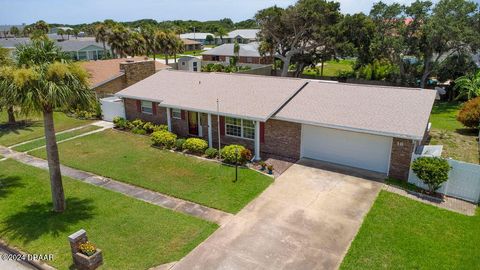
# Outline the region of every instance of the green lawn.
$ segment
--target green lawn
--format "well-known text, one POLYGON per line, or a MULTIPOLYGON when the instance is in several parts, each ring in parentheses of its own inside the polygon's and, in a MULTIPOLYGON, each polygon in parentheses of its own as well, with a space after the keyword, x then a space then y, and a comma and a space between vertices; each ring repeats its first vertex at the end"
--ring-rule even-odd
MULTIPOLYGON (((18 116, 17 121, 25 121, 24 124, 12 127, 6 125, 6 121, 7 117, 6 112, 0 112, 0 145, 9 146, 17 144, 26 141, 32 140, 44 136, 43 118, 41 116, 19 117, 18 116)), ((88 124, 92 122, 91 120, 81 120, 69 117, 63 113, 59 112, 54 113, 55 128, 57 132, 88 124)))
MULTIPOLYGON (((239 169, 239 181, 233 184, 235 168, 210 161, 206 161, 151 147, 151 142, 149 137, 131 134, 112 130, 108 130, 59 144, 60 155, 62 164, 139 186, 229 212, 236 213, 260 193, 272 182, 271 178, 250 169, 239 169)), ((46 158, 45 149, 39 149, 30 153, 41 158, 46 158)))
POLYGON ((54 261, 46 262, 59 269, 68 269, 72 261, 67 236, 82 228, 86 230, 90 240, 103 250, 105 263, 103 269, 145 269, 168 262, 179 260, 216 230, 217 225, 189 216, 146 203, 126 196, 78 181, 64 178, 64 185, 67 201, 67 211, 61 214, 51 213, 51 202, 48 172, 25 165, 12 160, 0 162, 0 234, 1 239, 27 252, 35 254, 54 254, 54 261))
MULTIPOLYGON (((356 62, 353 60, 341 60, 337 61, 334 60, 325 62, 323 76, 330 77, 336 77, 338 76, 340 72, 344 71, 348 72, 353 71, 353 64, 356 62)), ((320 76, 320 67, 315 68, 317 69, 306 69, 303 74, 307 75, 320 76)))
MULTIPOLYGON (((202 55, 200 54, 206 50, 194 50, 192 51, 186 51, 182 53, 177 54, 177 61, 181 56, 182 55, 197 56, 202 55)), ((165 59, 165 55, 163 54, 157 54, 155 55, 156 59, 165 59)), ((174 60, 174 55, 171 55, 167 58, 169 58, 169 62, 171 61, 173 64, 174 60)), ((149 56, 152 58, 153 58, 153 55, 149 56)))
MULTIPOLYGON (((73 131, 63 133, 56 135, 57 142, 71 138, 89 132, 100 129, 101 127, 93 125, 89 125, 73 131)), ((20 152, 24 152, 32 150, 46 145, 46 143, 45 138, 42 138, 35 140, 28 143, 17 146, 12 149, 20 152)))
POLYGON ((477 138, 478 134, 478 131, 464 128, 461 123, 456 120, 456 117, 460 109, 462 104, 458 102, 439 102, 434 105, 431 115, 430 120, 432 124, 432 129, 430 133, 431 138, 430 143, 432 145, 443 145, 442 157, 448 157, 462 161, 479 164, 480 160, 477 138))
POLYGON ((365 219, 342 264, 340 269, 477 269, 480 264, 480 210, 475 217, 465 216, 406 198, 386 191, 382 191, 365 219))
POLYGON ((462 104, 458 102, 439 102, 434 104, 431 115, 430 120, 432 124, 432 128, 437 129, 453 131, 463 128, 462 124, 456 120, 456 118, 462 104))

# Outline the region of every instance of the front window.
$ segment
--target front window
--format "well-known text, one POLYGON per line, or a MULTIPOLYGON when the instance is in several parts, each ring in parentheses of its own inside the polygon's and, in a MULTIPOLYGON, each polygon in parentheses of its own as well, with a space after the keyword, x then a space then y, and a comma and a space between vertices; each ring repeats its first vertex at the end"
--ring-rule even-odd
POLYGON ((225 123, 226 127, 226 135, 231 136, 244 138, 249 139, 254 139, 255 137, 255 125, 254 121, 249 120, 245 120, 237 118, 226 117, 225 123))
POLYGON ((153 106, 152 102, 146 101, 142 101, 141 104, 141 109, 142 113, 149 114, 153 114, 153 106))
POLYGON ((181 110, 179 109, 172 109, 172 118, 179 119, 181 119, 181 110))

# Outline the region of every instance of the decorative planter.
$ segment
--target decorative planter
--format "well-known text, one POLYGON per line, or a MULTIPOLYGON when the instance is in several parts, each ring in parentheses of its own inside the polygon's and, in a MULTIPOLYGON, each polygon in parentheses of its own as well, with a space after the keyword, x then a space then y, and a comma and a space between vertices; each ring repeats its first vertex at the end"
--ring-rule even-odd
POLYGON ((268 174, 272 175, 273 174, 273 170, 268 170, 268 174))
POLYGON ((92 270, 96 269, 101 265, 103 264, 103 257, 101 249, 97 249, 95 253, 93 255, 89 256, 79 252, 73 254, 74 263, 76 268, 79 270, 92 270))

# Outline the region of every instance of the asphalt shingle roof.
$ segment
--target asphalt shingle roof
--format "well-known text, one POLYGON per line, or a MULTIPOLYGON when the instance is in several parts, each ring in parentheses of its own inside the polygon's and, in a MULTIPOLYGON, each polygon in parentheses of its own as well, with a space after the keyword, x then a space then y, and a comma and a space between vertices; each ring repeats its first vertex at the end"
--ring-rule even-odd
MULTIPOLYGON (((203 52, 202 55, 213 55, 230 56, 234 56, 234 46, 233 42, 228 44, 224 44, 203 52)), ((244 57, 260 57, 260 54, 258 50, 259 46, 259 43, 255 42, 251 42, 253 43, 243 44, 239 44, 240 48, 239 52, 239 56, 244 57)))
POLYGON ((163 106, 216 114, 218 97, 220 106, 220 115, 233 116, 255 120, 266 121, 272 115, 305 84, 305 80, 293 78, 280 78, 264 76, 246 75, 237 75, 222 73, 209 73, 174 71, 161 71, 117 93, 118 97, 146 100, 159 103, 163 106))
POLYGON ((232 31, 231 32, 227 34, 229 38, 233 38, 239 36, 246 39, 256 39, 257 37, 257 35, 260 30, 258 29, 240 29, 232 31))
POLYGON ((340 129, 420 140, 423 136, 429 120, 429 116, 437 93, 432 90, 426 90, 405 88, 321 82, 311 82, 275 115, 276 119, 285 120, 340 129))

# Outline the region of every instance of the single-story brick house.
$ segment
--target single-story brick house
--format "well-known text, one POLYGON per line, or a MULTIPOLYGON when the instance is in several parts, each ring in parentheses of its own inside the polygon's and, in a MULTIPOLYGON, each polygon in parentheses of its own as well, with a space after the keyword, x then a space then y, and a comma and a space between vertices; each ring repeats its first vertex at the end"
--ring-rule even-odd
POLYGON ((383 173, 392 177, 403 179, 407 178, 412 154, 417 146, 421 144, 426 134, 430 114, 435 97, 435 91, 403 88, 360 85, 304 80, 304 79, 216 73, 191 73, 179 71, 161 71, 119 92, 115 95, 124 99, 126 117, 132 120, 138 118, 160 124, 166 124, 171 131, 182 137, 201 137, 208 141, 210 147, 218 147, 219 138, 222 145, 235 143, 243 145, 252 150, 257 160, 264 155, 274 155, 293 159, 308 158, 326 161, 383 173))

